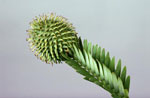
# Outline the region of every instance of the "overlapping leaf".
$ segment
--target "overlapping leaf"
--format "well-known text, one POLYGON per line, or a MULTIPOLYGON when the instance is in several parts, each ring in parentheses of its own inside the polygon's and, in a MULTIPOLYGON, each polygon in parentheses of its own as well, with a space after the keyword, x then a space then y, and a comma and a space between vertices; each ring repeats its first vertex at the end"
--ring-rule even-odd
POLYGON ((109 53, 108 51, 106 55, 104 47, 101 51, 101 47, 98 47, 98 45, 93 45, 92 47, 91 43, 88 43, 87 40, 84 40, 83 46, 85 50, 86 51, 92 54, 92 55, 95 60, 97 60, 102 64, 103 64, 109 68, 111 72, 114 72, 116 74, 117 78, 120 77, 123 83, 124 87, 129 90, 130 80, 130 76, 127 76, 126 78, 126 67, 125 65, 122 71, 121 70, 121 60, 119 59, 118 63, 115 69, 115 57, 112 57, 112 59, 110 58, 109 53), (125 84, 125 82, 128 82, 127 84, 129 85, 127 87, 125 84), (85 47, 89 46, 88 47, 88 48, 85 47))
POLYGON ((102 49, 101 51, 101 47, 98 47, 98 45, 92 46, 91 43, 87 43, 87 40, 84 40, 83 46, 81 40, 80 42, 80 46, 78 47, 74 45, 74 50, 73 48, 74 54, 75 55, 71 58, 68 57, 64 55, 66 59, 66 63, 68 64, 76 70, 76 71, 86 77, 83 78, 85 79, 96 84, 100 86, 111 93, 112 97, 117 98, 126 98, 130 97, 128 95, 129 89, 130 79, 129 75, 126 79, 126 67, 124 67, 122 73, 121 70, 121 63, 120 59, 117 65, 117 68, 115 68, 115 60, 114 56, 111 60, 108 51, 106 55, 105 53, 105 49, 102 49))

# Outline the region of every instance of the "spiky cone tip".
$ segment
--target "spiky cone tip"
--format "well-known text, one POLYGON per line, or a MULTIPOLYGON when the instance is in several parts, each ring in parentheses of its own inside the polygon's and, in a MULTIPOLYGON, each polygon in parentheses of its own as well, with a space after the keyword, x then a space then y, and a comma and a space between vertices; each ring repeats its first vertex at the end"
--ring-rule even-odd
POLYGON ((61 16, 56 16, 56 15, 52 13, 49 15, 44 15, 37 17, 31 22, 30 23, 31 29, 27 30, 29 37, 27 40, 29 42, 29 46, 34 54, 43 61, 47 63, 59 63, 65 60, 65 58, 61 55, 62 53, 66 54, 70 56, 73 54, 71 50, 73 48, 73 44, 78 45, 78 39, 77 34, 75 30, 75 29, 71 23, 69 23, 67 19, 61 16))

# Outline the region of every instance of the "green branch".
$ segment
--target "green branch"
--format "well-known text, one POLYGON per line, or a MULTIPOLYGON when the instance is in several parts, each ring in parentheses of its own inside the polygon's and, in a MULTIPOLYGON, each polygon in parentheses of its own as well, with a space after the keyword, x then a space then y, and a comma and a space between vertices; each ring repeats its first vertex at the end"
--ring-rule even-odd
POLYGON ((121 60, 119 60, 115 68, 115 57, 110 58, 109 53, 109 52, 105 53, 105 49, 103 47, 103 49, 97 45, 93 45, 86 40, 82 42, 81 38, 78 38, 75 29, 72 25, 72 24, 67 21, 67 19, 61 16, 56 16, 53 14, 49 15, 51 16, 46 15, 38 17, 35 18, 30 24, 32 29, 28 30, 29 38, 27 39, 29 42, 32 50, 38 58, 47 63, 59 63, 62 61, 64 61, 78 72, 84 76, 84 79, 94 83, 101 87, 107 91, 110 92, 113 98, 129 98, 129 96, 130 76, 126 76, 126 65, 121 72, 121 60))
POLYGON ((105 57, 104 48, 102 51, 99 49, 101 48, 96 45, 92 47, 91 43, 87 43, 87 40, 84 40, 84 45, 80 44, 81 45, 79 49, 79 47, 77 48, 74 44, 73 52, 74 50, 74 56, 71 58, 64 56, 66 59, 66 63, 75 69, 76 71, 86 77, 83 78, 85 79, 96 84, 100 86, 106 90, 111 93, 112 97, 117 98, 127 98, 130 96, 128 96, 130 79, 129 75, 126 79, 126 67, 124 67, 122 73, 121 70, 121 62, 119 59, 118 65, 116 70, 115 67, 115 62, 113 57, 109 63, 108 61, 108 57, 110 60, 110 58, 107 54, 105 57), (121 75, 117 74, 120 73, 121 75))

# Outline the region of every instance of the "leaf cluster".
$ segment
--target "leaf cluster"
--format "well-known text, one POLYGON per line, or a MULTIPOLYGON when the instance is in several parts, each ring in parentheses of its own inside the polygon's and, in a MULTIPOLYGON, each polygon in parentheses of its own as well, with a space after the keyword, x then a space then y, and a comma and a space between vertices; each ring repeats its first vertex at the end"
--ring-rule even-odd
POLYGON ((112 59, 109 55, 109 52, 106 53, 104 47, 103 49, 97 45, 92 45, 92 44, 87 42, 87 40, 84 40, 82 44, 82 42, 80 38, 79 37, 80 43, 80 45, 79 46, 73 45, 73 50, 72 48, 73 53, 74 53, 72 58, 69 57, 63 54, 62 54, 66 59, 65 63, 66 62, 68 64, 73 68, 79 73, 83 75, 85 80, 87 80, 94 83, 98 85, 109 92, 110 92, 113 98, 129 98, 129 94, 130 78, 131 77, 126 75, 126 66, 123 67, 123 70, 121 70, 121 60, 119 60, 115 68, 115 57, 112 57, 112 59))

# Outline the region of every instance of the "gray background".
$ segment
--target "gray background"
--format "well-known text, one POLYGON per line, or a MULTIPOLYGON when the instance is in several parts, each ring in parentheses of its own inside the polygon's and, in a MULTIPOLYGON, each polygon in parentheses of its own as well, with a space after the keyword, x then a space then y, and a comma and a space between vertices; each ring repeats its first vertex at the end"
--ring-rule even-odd
POLYGON ((52 66, 41 61, 37 59, 29 49, 28 44, 26 41, 27 35, 26 30, 30 28, 29 23, 34 17, 44 13, 49 13, 54 12, 58 15, 61 15, 69 19, 69 20, 75 26, 79 36, 82 36, 82 39, 87 39, 94 44, 98 43, 102 47, 103 47, 110 52, 111 56, 115 56, 117 61, 121 57, 123 65, 127 65, 127 70, 129 75, 131 75, 131 79, 130 98, 150 98, 150 85, 149 87, 150 79, 149 77, 150 73, 150 57, 150 13, 150 0, 0 0, 0 98, 110 98, 110 94, 101 88, 94 84, 89 82, 82 79, 83 77, 75 72, 74 70, 64 63, 52 66))

